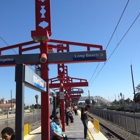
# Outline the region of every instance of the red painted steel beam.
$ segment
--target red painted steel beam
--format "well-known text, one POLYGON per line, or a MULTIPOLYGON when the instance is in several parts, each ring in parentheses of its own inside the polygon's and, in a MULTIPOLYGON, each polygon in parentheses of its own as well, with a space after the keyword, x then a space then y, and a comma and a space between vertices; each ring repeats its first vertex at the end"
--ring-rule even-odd
MULTIPOLYGON (((26 42, 22 43, 9 46, 7 46, 0 48, 0 52, 12 49, 17 48, 19 49, 19 52, 17 53, 21 54, 22 50, 21 52, 23 46, 34 44, 36 43, 33 41, 28 41, 30 42, 26 42)), ((1 53, 1 55, 2 55, 2 54, 1 53)))
MULTIPOLYGON (((59 83, 59 79, 62 78, 63 78, 64 82, 69 83, 67 82, 72 83, 74 82, 72 81, 76 81, 77 79, 77 81, 82 83, 83 82, 87 82, 87 80, 86 79, 76 78, 68 76, 64 77, 61 77, 57 76, 59 77, 50 78, 49 82, 51 83, 49 84, 54 84, 52 83, 58 81, 59 83)), ((71 88, 72 88, 72 87, 71 86, 71 88)))
MULTIPOLYGON (((70 87, 79 87, 88 86, 88 82, 76 82, 78 83, 74 82, 76 83, 63 83, 63 87, 65 88, 70 87)), ((60 87, 60 83, 54 83, 49 85, 51 89, 52 88, 56 88, 60 87)))
POLYGON ((87 47, 87 50, 90 51, 90 48, 97 48, 101 50, 103 50, 103 49, 102 45, 91 44, 83 43, 76 42, 66 41, 60 40, 50 39, 49 42, 56 43, 64 44, 69 45, 74 45, 83 47, 87 47))
MULTIPOLYGON (((65 98, 79 98, 81 97, 81 93, 80 95, 75 95, 67 94, 70 96, 66 97, 66 96, 65 94, 65 98)), ((58 95, 55 97, 59 98, 61 96, 58 95)))
POLYGON ((51 13, 49 12, 51 12, 50 8, 51 10, 50 5, 50 0, 44 0, 43 2, 40 0, 35 0, 36 17, 36 30, 41 30, 43 29, 48 31, 49 33, 49 37, 52 33, 51 28, 51 13), (42 23, 46 23, 46 27, 42 27, 41 25, 42 23), (41 13, 41 10, 45 11, 43 12, 45 13, 41 13))
POLYGON ((74 99, 79 98, 82 96, 80 95, 70 95, 70 98, 74 99))
MULTIPOLYGON (((103 47, 101 45, 91 44, 83 43, 75 42, 67 41, 59 40, 51 39, 47 42, 52 43, 57 43, 56 45, 48 44, 48 47, 56 49, 62 49, 67 51, 65 52, 71 52, 69 50, 70 45, 75 45, 74 47, 78 46, 82 47, 86 47, 88 52, 89 51, 90 51, 91 48, 97 48, 101 50, 103 50, 103 47), (59 43, 61 44, 58 44, 59 43)), ((29 41, 27 42, 21 43, 9 46, 7 46, 0 48, 0 52, 16 48, 19 48, 20 52, 19 50, 19 54, 21 54, 23 52, 36 49, 40 48, 40 45, 36 46, 30 47, 29 46, 25 48, 21 48, 24 46, 36 44, 39 42, 29 41)), ((37 27, 40 29, 40 26, 37 27)), ((37 21, 40 22, 40 21, 41 20, 37 21)), ((47 29, 50 30, 52 29, 47 29)))

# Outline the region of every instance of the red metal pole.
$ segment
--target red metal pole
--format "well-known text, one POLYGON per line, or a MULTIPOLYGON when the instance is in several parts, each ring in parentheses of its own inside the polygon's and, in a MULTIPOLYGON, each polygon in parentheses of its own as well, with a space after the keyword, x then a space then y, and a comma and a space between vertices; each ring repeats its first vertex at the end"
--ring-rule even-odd
POLYGON ((68 105, 70 108, 70 95, 68 98, 68 105))
MULTIPOLYGON (((50 140, 50 111, 49 96, 49 75, 48 60, 47 61, 47 62, 42 64, 41 67, 41 74, 42 80, 43 78, 46 82, 46 87, 47 91, 44 93, 43 91, 41 94, 41 140, 50 140)), ((47 42, 41 42, 41 48, 40 46, 41 54, 43 53, 47 54, 48 52, 48 47, 47 42)))
MULTIPOLYGON (((61 107, 61 119, 62 127, 62 131, 65 132, 65 112, 64 108, 65 110, 64 105, 64 99, 60 99, 61 107)), ((60 92, 63 92, 63 87, 60 87, 60 92)), ((60 80, 60 84, 61 82, 63 80, 60 80)))
POLYGON ((65 117, 64 104, 64 99, 61 99, 61 119, 62 127, 62 131, 65 132, 65 117))

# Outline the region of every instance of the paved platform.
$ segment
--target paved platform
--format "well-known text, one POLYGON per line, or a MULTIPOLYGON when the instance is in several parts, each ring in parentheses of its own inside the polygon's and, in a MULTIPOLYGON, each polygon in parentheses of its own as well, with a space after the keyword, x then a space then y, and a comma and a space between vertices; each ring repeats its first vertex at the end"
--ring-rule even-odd
MULTIPOLYGON (((94 128, 94 126, 92 122, 88 121, 88 134, 90 138, 90 140, 109 140, 100 132, 97 133, 94 128)), ((78 112, 79 117, 81 117, 81 112, 79 109, 78 112)))
MULTIPOLYGON (((85 139, 84 138, 84 127, 80 117, 81 115, 79 114, 81 114, 80 110, 78 110, 78 114, 76 117, 74 114, 74 123, 70 123, 70 126, 66 126, 66 132, 63 132, 67 135, 68 139, 69 140, 87 140, 85 139)), ((90 140, 108 140, 101 132, 97 133, 94 129, 94 126, 93 125, 89 120, 88 125, 88 136, 90 140)), ((28 135, 24 137, 24 140, 41 140, 41 127, 39 127, 39 128, 33 131, 28 135)))
POLYGON ((70 123, 70 126, 66 126, 66 132, 63 132, 67 135, 68 139, 69 140, 84 140, 82 139, 87 140, 85 139, 84 138, 84 128, 81 120, 79 116, 77 115, 78 116, 74 116, 74 123, 70 123))
MULTIPOLYGON (((66 126, 66 132, 63 132, 67 135, 68 139, 69 140, 87 140, 85 139, 84 139, 84 135, 83 131, 84 133, 84 128, 81 120, 79 116, 77 115, 78 116, 74 116, 74 123, 70 123, 70 126, 66 126)), ((40 135, 41 131, 41 127, 39 127, 39 128, 33 131, 28 135, 24 137, 24 140, 41 140, 41 133, 40 135)))
MULTIPOLYGON (((79 116, 77 115, 78 116, 74 116, 74 123, 70 123, 70 126, 66 126, 66 132, 63 132, 67 135, 68 139, 69 140, 87 140, 85 139, 84 139, 84 135, 83 131, 84 133, 84 128, 81 120, 79 116)), ((24 137, 24 140, 41 140, 41 133, 40 135, 41 131, 41 127, 38 128, 30 133, 30 134, 24 137)))

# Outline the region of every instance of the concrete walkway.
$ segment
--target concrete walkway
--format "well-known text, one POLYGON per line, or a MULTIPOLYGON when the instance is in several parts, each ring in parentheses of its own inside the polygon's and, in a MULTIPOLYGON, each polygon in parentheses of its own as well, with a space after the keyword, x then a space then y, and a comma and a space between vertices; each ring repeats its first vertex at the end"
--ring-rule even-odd
POLYGON ((87 140, 85 139, 84 138, 84 128, 81 120, 79 116, 77 115, 78 116, 74 116, 74 123, 70 123, 70 126, 66 126, 66 130, 65 134, 67 135, 68 139, 69 140, 87 140))

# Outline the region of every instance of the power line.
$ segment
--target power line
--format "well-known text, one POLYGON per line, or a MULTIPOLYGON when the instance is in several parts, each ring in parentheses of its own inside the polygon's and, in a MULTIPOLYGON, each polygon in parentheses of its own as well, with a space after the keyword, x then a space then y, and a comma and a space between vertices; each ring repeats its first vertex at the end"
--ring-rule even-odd
MULTIPOLYGON (((129 0, 128 0, 126 4, 120 17, 115 28, 114 29, 114 30, 109 40, 105 49, 106 51, 113 37, 115 32, 117 29, 122 18, 127 7, 129 3, 129 0)), ((101 62, 99 62, 96 68, 95 69, 95 70, 92 75, 89 82, 90 82, 94 75, 100 63, 101 62)), ((97 74, 95 78, 93 79, 97 79, 96 78, 99 74, 100 72, 103 68, 105 64, 103 66, 97 74)), ((90 85, 92 85, 92 84, 94 80, 93 80, 90 85)))
POLYGON ((109 60, 116 50, 125 37, 132 27, 139 17, 140 16, 140 12, 130 26, 121 39, 114 49, 110 55, 108 59, 101 68, 100 70, 95 77, 92 82, 93 83, 94 82, 96 78, 104 67, 105 65, 109 60))
MULTIPOLYGON (((98 63, 89 81, 89 84, 92 79, 100 63, 98 63)), ((87 92, 88 88, 87 86, 85 89, 85 92, 87 92)), ((91 85, 90 83, 89 87, 91 85)))
MULTIPOLYGON (((115 48, 112 52, 108 59, 108 61, 116 50, 117 48, 123 40, 127 34, 134 24, 139 17, 140 16, 140 12, 137 16, 128 29, 119 42, 115 48)), ((105 63, 106 63, 106 62, 105 61, 105 63)))
MULTIPOLYGON (((8 46, 10 45, 1 37, 0 37, 3 42, 8 46)), ((13 49, 12 49, 15 54, 17 54, 15 50, 13 49)), ((34 70, 31 66, 29 67, 33 70, 34 70)))
POLYGON ((117 29, 120 22, 122 18, 127 7, 129 2, 129 0, 128 0, 126 4, 120 17, 118 22, 117 23, 117 24, 112 34, 106 47, 105 49, 106 51, 113 37, 116 30, 117 29))
MULTIPOLYGON (((10 45, 1 37, 0 37, 3 42, 8 46, 10 45)), ((17 54, 15 50, 13 48, 12 50, 17 54)))
POLYGON ((100 63, 98 63, 90 79, 89 82, 91 81, 98 67, 100 63))

